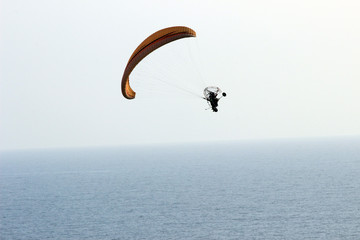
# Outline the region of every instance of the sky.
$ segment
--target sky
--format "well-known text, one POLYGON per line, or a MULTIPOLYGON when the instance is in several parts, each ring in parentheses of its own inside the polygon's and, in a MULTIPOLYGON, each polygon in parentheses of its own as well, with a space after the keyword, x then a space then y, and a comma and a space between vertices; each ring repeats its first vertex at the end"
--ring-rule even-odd
POLYGON ((67 147, 106 146, 256 139, 315 137, 360 135, 360 2, 356 0, 306 0, 302 1, 286 0, 226 0, 222 1, 194 0, 189 1, 141 0, 126 1, 98 0, 1 0, 0 8, 0 150, 67 147), (120 84, 124 68, 131 54, 144 39, 155 31, 171 26, 189 26, 197 32, 197 38, 176 41, 155 52, 135 69, 130 83, 137 93, 135 100, 127 100, 121 95, 120 84), (229 95, 219 101, 219 112, 213 113, 202 98, 181 91, 179 87, 193 90, 198 95, 202 94, 204 84, 218 86, 229 95))

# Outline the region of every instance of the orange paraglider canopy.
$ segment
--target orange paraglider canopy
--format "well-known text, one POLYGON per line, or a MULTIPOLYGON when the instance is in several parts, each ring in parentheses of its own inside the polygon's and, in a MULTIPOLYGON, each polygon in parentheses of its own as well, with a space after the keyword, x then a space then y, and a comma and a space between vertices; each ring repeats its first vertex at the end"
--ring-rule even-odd
POLYGON ((171 27, 160 30, 154 33, 144 40, 135 50, 131 56, 124 71, 121 84, 121 88, 123 96, 128 99, 134 99, 136 94, 130 86, 129 81, 129 76, 133 70, 139 62, 153 51, 166 44, 179 39, 189 37, 196 37, 196 32, 188 27, 180 26, 175 27, 171 27))

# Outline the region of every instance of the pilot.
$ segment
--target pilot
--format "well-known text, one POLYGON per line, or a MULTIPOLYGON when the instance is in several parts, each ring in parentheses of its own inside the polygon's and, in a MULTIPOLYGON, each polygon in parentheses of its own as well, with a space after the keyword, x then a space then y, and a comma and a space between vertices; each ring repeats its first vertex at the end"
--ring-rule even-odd
MULTIPOLYGON (((213 92, 210 92, 208 98, 206 99, 210 104, 213 111, 213 112, 217 112, 218 111, 217 106, 218 108, 218 102, 220 98, 217 98, 217 94, 213 92)), ((224 96, 225 98, 226 94, 224 91, 222 94, 223 98, 224 96)))

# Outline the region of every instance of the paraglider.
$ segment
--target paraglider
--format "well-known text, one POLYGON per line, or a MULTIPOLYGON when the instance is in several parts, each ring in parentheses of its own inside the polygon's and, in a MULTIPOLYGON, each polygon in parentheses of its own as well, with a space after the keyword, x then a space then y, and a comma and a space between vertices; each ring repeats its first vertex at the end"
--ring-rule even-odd
POLYGON ((214 112, 218 112, 217 106, 218 108, 218 102, 221 98, 226 96, 226 93, 221 91, 221 89, 217 87, 211 86, 210 87, 206 87, 204 90, 204 99, 206 100, 213 111, 214 112), (222 95, 219 97, 217 96, 222 95))
MULTIPOLYGON (((152 34, 143 41, 134 51, 129 59, 125 69, 123 75, 121 83, 121 89, 123 96, 127 99, 134 99, 136 94, 134 90, 130 86, 130 75, 136 66, 146 57, 152 52, 161 47, 169 43, 180 39, 192 37, 196 37, 196 33, 193 29, 183 26, 174 26, 176 27, 171 27, 160 30, 152 34)), ((213 112, 217 112, 218 102, 220 98, 221 98, 227 95, 223 92, 217 87, 213 87, 212 86, 204 88, 204 95, 203 99, 207 101, 213 111, 213 112)))
POLYGON ((139 62, 152 52, 157 49, 173 41, 184 38, 191 37, 196 37, 196 32, 190 28, 182 26, 178 26, 176 27, 171 27, 160 30, 154 33, 144 40, 136 49, 131 56, 124 71, 121 84, 121 88, 123 96, 128 99, 134 99, 136 94, 130 86, 129 79, 130 74, 139 62))

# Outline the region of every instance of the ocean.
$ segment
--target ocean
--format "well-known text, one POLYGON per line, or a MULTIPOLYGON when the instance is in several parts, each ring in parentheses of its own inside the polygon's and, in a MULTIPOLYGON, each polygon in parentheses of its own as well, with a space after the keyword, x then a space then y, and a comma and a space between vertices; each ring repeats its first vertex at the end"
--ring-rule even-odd
POLYGON ((360 138, 335 138, 329 139, 246 141, 194 144, 131 146, 100 148, 8 151, 0 153, 0 239, 98 239, 120 240, 133 239, 271 239, 360 239, 360 138))

